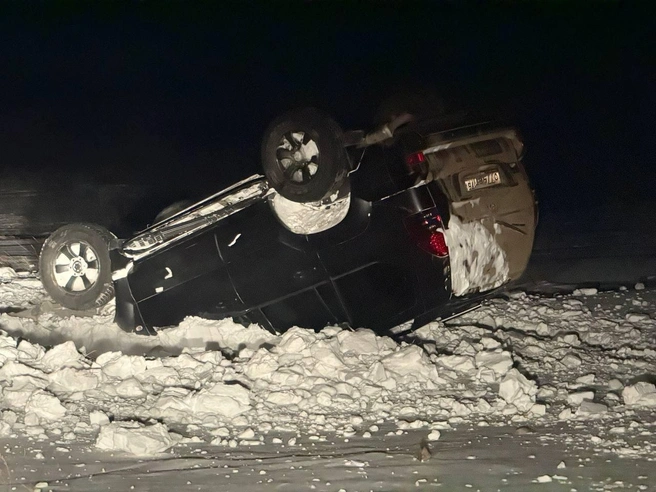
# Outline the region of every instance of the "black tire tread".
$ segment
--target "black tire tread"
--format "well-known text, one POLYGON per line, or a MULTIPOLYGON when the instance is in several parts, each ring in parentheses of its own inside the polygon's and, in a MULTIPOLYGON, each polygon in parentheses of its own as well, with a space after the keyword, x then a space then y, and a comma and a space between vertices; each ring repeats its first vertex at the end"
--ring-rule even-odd
POLYGON ((262 145, 262 162, 265 174, 272 187, 281 195, 290 200, 298 202, 313 202, 321 200, 330 195, 341 186, 347 177, 349 166, 348 156, 343 144, 343 132, 336 122, 315 108, 304 108, 299 110, 292 111, 283 115, 272 122, 265 133, 262 145), (289 130, 302 130, 315 132, 313 138, 322 140, 318 143, 320 155, 320 162, 317 174, 309 184, 296 184, 288 182, 281 176, 275 153, 283 134, 289 130))
POLYGON ((89 223, 78 223, 59 227, 44 243, 39 256, 39 270, 42 283, 50 296, 58 303, 67 308, 82 311, 102 307, 112 300, 115 294, 113 282, 111 276, 111 264, 109 260, 109 250, 116 239, 116 237, 104 227, 89 223), (101 262, 101 274, 106 278, 98 280, 102 283, 102 287, 98 288, 96 294, 91 297, 87 295, 71 296, 62 291, 44 272, 48 271, 49 265, 44 264, 48 261, 49 251, 56 249, 61 235, 66 231, 74 231, 77 230, 92 232, 106 247, 107 255, 104 268, 101 262))

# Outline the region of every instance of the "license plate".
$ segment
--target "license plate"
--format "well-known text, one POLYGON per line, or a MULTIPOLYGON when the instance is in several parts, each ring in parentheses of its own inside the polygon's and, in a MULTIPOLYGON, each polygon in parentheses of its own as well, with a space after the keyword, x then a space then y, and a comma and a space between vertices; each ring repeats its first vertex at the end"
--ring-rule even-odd
POLYGON ((493 171, 467 178, 464 181, 465 187, 467 191, 470 191, 487 187, 496 185, 501 183, 501 178, 499 170, 493 171))

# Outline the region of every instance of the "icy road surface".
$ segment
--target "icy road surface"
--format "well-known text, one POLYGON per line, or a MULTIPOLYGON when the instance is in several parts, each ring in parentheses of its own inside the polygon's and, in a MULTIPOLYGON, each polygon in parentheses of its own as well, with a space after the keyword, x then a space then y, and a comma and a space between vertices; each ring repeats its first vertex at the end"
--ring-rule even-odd
POLYGON ((36 279, 17 277, 7 270, 0 271, 0 431, 0 490, 150 490, 346 490, 650 490, 656 485, 656 386, 656 291, 642 288, 600 293, 591 288, 552 298, 516 294, 488 302, 479 309, 445 324, 433 322, 401 340, 378 336, 366 329, 351 331, 329 326, 319 333, 296 329, 276 337, 259 328, 193 318, 152 338, 122 333, 112 322, 111 310, 79 318, 49 304, 36 279))

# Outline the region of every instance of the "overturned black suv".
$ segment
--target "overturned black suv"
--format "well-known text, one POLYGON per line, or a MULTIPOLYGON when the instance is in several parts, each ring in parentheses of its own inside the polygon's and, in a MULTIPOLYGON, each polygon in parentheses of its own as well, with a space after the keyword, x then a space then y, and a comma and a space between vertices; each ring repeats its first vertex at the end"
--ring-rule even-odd
POLYGON ((466 310, 494 290, 521 276, 527 264, 534 239, 536 204, 522 161, 523 145, 514 129, 487 123, 452 128, 445 119, 419 121, 404 113, 370 134, 359 131, 343 132, 333 120, 314 108, 287 113, 269 126, 261 149, 265 176, 251 177, 166 217, 134 236, 122 241, 100 226, 89 224, 70 224, 55 231, 45 243, 40 256, 40 276, 47 291, 59 304, 74 310, 96 309, 116 297, 116 321, 123 330, 151 334, 193 315, 209 318, 231 317, 239 321, 257 323, 278 333, 294 325, 316 329, 340 323, 383 330, 414 320, 414 326, 466 310))

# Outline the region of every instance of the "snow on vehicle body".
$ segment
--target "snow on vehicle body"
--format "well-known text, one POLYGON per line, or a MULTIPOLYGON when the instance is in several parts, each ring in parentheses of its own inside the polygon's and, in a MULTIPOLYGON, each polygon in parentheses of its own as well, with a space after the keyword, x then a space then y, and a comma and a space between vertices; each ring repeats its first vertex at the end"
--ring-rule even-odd
MULTIPOLYGON (((107 239, 111 266, 93 274, 92 288, 105 278, 109 267, 116 296, 116 322, 125 330, 153 334, 157 328, 176 325, 190 314, 210 318, 230 317, 281 332, 293 325, 316 329, 339 323, 384 330, 414 319, 416 325, 468 309, 493 290, 519 277, 528 263, 535 225, 535 202, 521 161, 523 146, 512 129, 494 129, 481 124, 455 130, 423 132, 420 124, 378 131, 385 138, 340 133, 331 125, 326 126, 336 137, 331 141, 317 139, 312 132, 290 131, 294 124, 284 121, 279 134, 263 149, 277 154, 278 176, 252 176, 154 225, 126 241, 107 239), (332 181, 320 168, 332 145, 332 181), (322 183, 320 192, 307 186, 316 175, 322 183), (287 188, 279 183, 294 174, 300 178, 287 188), (311 200, 297 198, 310 189, 311 200)), ((83 295, 90 278, 78 280, 82 263, 85 276, 100 253, 80 243, 79 250, 67 251, 56 232, 43 248, 41 268, 64 276, 48 289, 69 290, 55 299, 64 304, 83 295)), ((72 302, 67 307, 82 308, 91 306, 72 302)))

